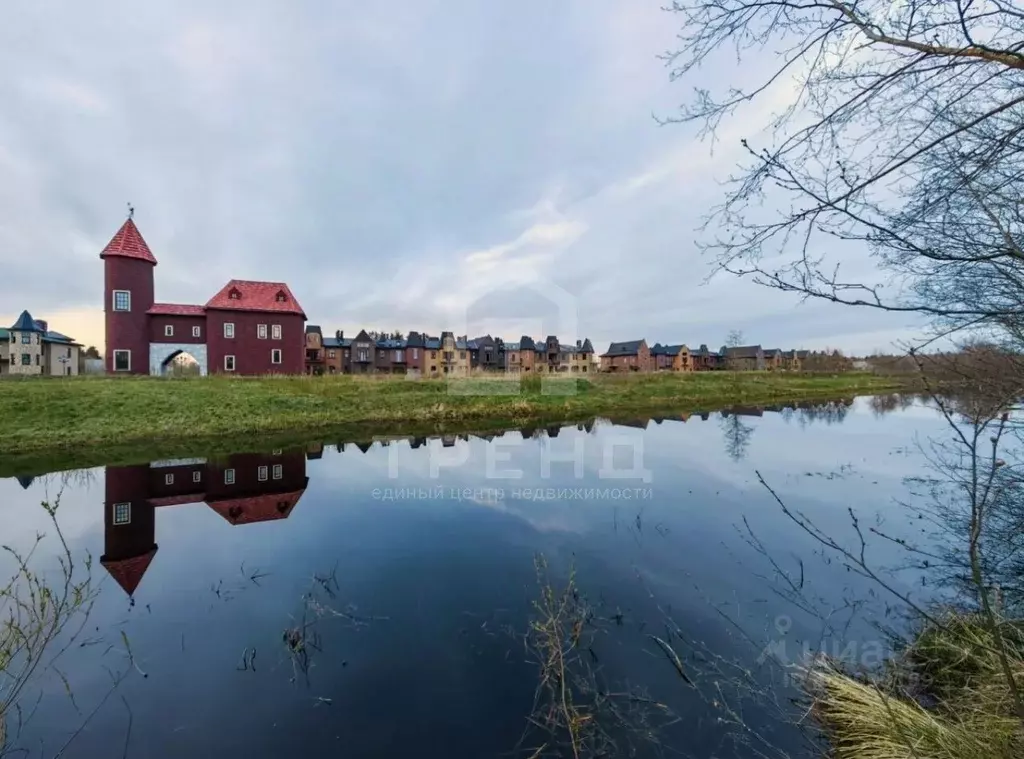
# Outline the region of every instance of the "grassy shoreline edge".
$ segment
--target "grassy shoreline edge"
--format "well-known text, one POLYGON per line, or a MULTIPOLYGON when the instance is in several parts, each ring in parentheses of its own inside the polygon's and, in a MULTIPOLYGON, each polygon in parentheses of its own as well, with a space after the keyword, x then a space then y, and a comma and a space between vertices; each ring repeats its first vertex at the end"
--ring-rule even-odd
POLYGON ((733 406, 751 406, 844 398, 890 392, 922 390, 913 377, 882 377, 861 373, 834 375, 746 373, 717 373, 702 375, 661 375, 545 380, 533 376, 511 386, 499 379, 469 380, 449 384, 444 381, 341 377, 209 378, 183 380, 103 378, 5 382, 0 385, 8 414, 0 418, 0 474, 17 470, 87 466, 149 455, 224 450, 226 445, 253 442, 274 447, 318 437, 355 443, 377 435, 409 435, 445 432, 495 432, 529 424, 576 423, 597 417, 618 418, 712 411, 733 406))

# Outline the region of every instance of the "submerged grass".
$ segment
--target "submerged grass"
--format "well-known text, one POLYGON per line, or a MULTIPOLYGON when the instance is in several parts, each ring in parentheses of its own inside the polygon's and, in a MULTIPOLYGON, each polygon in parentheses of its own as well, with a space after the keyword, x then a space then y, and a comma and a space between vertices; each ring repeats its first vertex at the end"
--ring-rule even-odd
POLYGON ((99 445, 125 445, 216 437, 321 430, 350 425, 423 425, 500 419, 509 422, 662 411, 695 411, 723 405, 764 404, 913 389, 913 380, 856 373, 829 375, 755 373, 751 372, 576 378, 525 377, 521 382, 481 378, 454 381, 340 376, 323 377, 197 378, 78 378, 6 380, 0 386, 6 409, 0 421, 0 455, 99 445))
MULTIPOLYGON (((1007 759, 1024 755, 1024 726, 1004 672, 995 635, 981 617, 952 612, 929 623, 879 678, 869 680, 848 674, 824 658, 810 668, 806 682, 812 701, 812 712, 824 730, 836 759, 1007 759)), ((1019 624, 1002 623, 1000 637, 1016 678, 1024 675, 1024 629, 1019 624)))

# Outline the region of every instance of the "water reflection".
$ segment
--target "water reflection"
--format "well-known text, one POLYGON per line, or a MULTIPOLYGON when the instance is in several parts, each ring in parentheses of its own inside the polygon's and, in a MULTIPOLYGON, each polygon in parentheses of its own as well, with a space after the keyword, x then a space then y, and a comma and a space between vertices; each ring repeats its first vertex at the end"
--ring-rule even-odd
POLYGON ((238 454, 214 461, 201 459, 156 461, 143 465, 106 467, 104 517, 104 550, 100 563, 130 597, 134 594, 157 554, 156 529, 157 510, 202 503, 234 526, 288 518, 307 488, 306 457, 319 458, 323 446, 315 446, 313 451, 276 451, 266 454, 238 454))

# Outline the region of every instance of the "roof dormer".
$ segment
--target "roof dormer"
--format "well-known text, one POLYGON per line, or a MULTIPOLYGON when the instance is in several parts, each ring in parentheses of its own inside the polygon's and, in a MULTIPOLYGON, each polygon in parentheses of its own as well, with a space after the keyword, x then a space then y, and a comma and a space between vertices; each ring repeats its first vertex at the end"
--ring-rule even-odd
POLYGON ((278 290, 275 297, 276 302, 280 303, 284 303, 288 301, 287 293, 283 290, 278 290))
POLYGON ((241 292, 238 288, 232 287, 229 291, 228 296, 230 300, 241 300, 242 296, 241 292))

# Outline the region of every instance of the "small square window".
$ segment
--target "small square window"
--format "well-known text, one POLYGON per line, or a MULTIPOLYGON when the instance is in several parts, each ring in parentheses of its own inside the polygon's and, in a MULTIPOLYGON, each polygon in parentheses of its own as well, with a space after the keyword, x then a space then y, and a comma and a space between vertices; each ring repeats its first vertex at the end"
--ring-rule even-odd
POLYGON ((174 337, 174 329, 173 325, 165 325, 164 333, 165 337, 174 337))
POLYGON ((124 290, 115 290, 113 293, 113 311, 127 312, 131 310, 131 295, 130 291, 124 290))
POLYGON ((224 367, 225 371, 231 372, 235 371, 235 355, 226 355, 224 358, 224 367))
POLYGON ((280 340, 282 337, 282 328, 280 324, 273 324, 271 330, 272 328, 272 339, 276 340, 280 340))
POLYGON ((259 339, 267 339, 267 324, 258 324, 257 333, 259 339))
POLYGON ((31 335, 28 333, 22 333, 21 338, 21 343, 27 345, 31 344, 31 335))
POLYGON ((283 466, 279 464, 275 464, 273 467, 273 479, 278 480, 282 479, 283 475, 283 466))
POLYGON ((201 326, 192 326, 192 336, 195 338, 201 338, 201 326))
POLYGON ((282 353, 281 349, 272 349, 271 354, 271 363, 275 365, 280 365, 282 362, 282 353))
POLYGON ((113 365, 114 371, 131 371, 131 352, 128 350, 113 350, 113 365))
POLYGON ((126 525, 131 523, 131 502, 126 503, 117 503, 113 504, 113 522, 115 526, 126 525))
POLYGON ((268 467, 264 465, 258 467, 258 481, 266 481, 268 478, 268 467))
POLYGON ((224 469, 224 483, 227 485, 231 485, 235 484, 235 469, 231 468, 232 469, 224 469))
POLYGON ((226 338, 231 339, 235 337, 235 327, 234 323, 224 323, 223 328, 223 336, 226 338))
POLYGON ((175 481, 175 476, 172 472, 171 474, 165 474, 165 485, 173 485, 175 481))
POLYGON ((197 470, 192 473, 192 479, 193 483, 200 483, 202 478, 202 472, 197 470))

